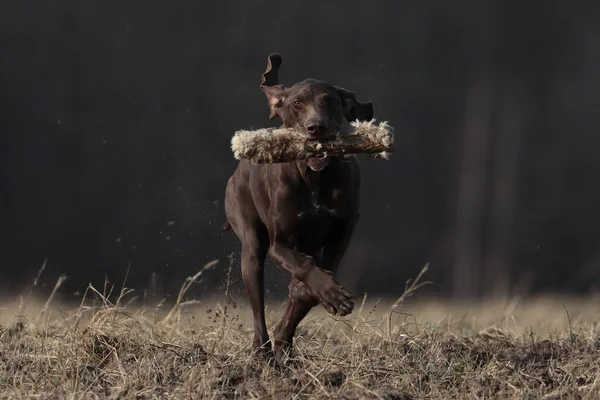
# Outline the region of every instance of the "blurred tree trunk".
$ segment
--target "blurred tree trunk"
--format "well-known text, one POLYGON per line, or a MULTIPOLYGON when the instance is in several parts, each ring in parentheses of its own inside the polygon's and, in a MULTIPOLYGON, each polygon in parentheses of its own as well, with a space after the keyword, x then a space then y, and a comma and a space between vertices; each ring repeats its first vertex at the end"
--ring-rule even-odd
POLYGON ((453 283, 453 295, 457 297, 472 297, 478 293, 479 272, 481 259, 482 237, 482 220, 484 209, 487 156, 493 97, 491 84, 484 76, 473 81, 467 95, 467 105, 465 115, 465 125, 462 136, 462 152, 458 191, 456 231, 455 260, 453 283))
POLYGON ((490 181, 492 184, 489 205, 489 227, 487 239, 486 253, 483 265, 482 294, 486 296, 500 296, 508 294, 510 277, 509 267, 511 263, 516 206, 518 195, 517 191, 520 147, 524 121, 524 94, 517 89, 509 88, 502 97, 500 107, 500 114, 497 122, 498 128, 495 133, 493 162, 490 181))

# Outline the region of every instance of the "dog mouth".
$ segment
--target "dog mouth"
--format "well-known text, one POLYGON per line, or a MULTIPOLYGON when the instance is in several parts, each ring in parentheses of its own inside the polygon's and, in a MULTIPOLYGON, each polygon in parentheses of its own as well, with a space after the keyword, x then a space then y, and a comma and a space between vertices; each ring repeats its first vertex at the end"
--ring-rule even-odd
POLYGON ((303 125, 297 127, 297 131, 307 140, 312 141, 327 141, 332 140, 339 135, 341 131, 341 127, 337 124, 331 123, 329 128, 325 128, 321 129, 317 132, 310 133, 303 125))
POLYGON ((329 162, 329 160, 328 156, 324 156, 324 157, 313 158, 309 158, 307 162, 308 165, 313 171, 318 172, 322 170, 326 167, 329 162))
MULTIPOLYGON (((307 164, 311 170, 317 172, 321 171, 328 165, 329 161, 329 157, 326 155, 322 157, 315 157, 307 159, 307 164)), ((338 136, 340 132, 340 128, 336 127, 337 128, 325 133, 320 135, 317 137, 313 137, 307 136, 308 141, 309 140, 324 141, 331 140, 338 136)))

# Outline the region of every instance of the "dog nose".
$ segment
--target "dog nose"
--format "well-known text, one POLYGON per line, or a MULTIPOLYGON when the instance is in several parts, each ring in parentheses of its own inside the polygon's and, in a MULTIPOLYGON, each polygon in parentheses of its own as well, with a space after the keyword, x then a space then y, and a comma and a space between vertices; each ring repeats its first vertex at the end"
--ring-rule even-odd
POLYGON ((309 135, 313 137, 317 137, 321 134, 325 132, 327 128, 327 124, 322 121, 313 121, 308 124, 307 123, 306 129, 309 135))

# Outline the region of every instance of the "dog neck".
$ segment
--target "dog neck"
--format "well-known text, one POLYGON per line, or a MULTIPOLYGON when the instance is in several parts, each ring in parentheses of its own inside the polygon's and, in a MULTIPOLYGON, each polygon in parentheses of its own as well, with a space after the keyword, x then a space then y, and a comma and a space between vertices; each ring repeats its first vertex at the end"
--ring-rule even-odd
POLYGON ((308 163, 305 159, 296 161, 296 166, 305 184, 310 188, 317 188, 320 184, 320 178, 321 174, 324 170, 328 168, 328 165, 320 171, 315 171, 309 167, 308 163))
MULTIPOLYGON (((307 165, 306 161, 297 161, 296 164, 300 174, 309 191, 310 200, 310 205, 298 214, 299 217, 309 217, 319 215, 339 216, 337 209, 331 209, 322 203, 321 193, 322 177, 323 177, 322 173, 331 166, 331 164, 327 165, 322 171, 314 171, 307 165)), ((330 162, 338 162, 342 160, 335 157, 330 162)))
POLYGON ((296 165, 299 172, 310 193, 311 203, 315 208, 319 208, 319 203, 321 180, 321 175, 324 170, 328 168, 327 165, 322 171, 315 171, 310 168, 306 160, 300 160, 296 161, 296 165))

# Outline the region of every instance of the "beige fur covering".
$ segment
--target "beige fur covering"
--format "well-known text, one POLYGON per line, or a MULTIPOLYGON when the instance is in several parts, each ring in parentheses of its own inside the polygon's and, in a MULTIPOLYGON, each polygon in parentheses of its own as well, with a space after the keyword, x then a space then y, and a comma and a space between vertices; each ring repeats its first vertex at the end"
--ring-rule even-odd
POLYGON ((373 120, 368 122, 352 122, 347 131, 341 133, 331 140, 323 141, 308 140, 292 129, 284 128, 268 128, 253 130, 240 130, 235 133, 231 141, 231 147, 236 159, 248 159, 256 163, 270 163, 285 162, 329 155, 337 155, 367 153, 387 159, 389 153, 395 151, 393 128, 385 122, 377 123, 373 120))

